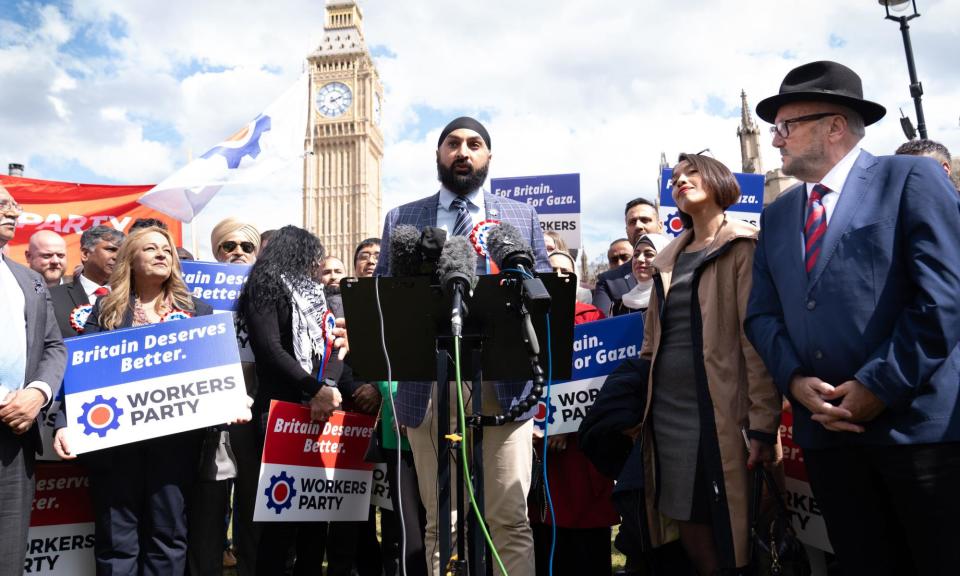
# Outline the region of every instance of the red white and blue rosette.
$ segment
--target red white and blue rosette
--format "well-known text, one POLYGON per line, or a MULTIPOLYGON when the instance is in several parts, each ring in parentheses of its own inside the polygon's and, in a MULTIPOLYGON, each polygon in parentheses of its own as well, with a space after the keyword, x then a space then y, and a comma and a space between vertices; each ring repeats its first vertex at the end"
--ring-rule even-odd
POLYGON ((469 239, 478 255, 486 259, 488 274, 497 274, 499 270, 496 265, 489 256, 487 249, 487 242, 489 233, 494 227, 499 226, 500 221, 491 219, 486 219, 476 224, 473 228, 469 235, 469 239))
POLYGON ((487 257, 487 239, 489 232, 501 223, 497 220, 487 219, 476 224, 470 233, 469 238, 479 256, 487 257))
POLYGON ((69 315, 69 322, 72 328, 79 334, 84 333, 84 326, 93 308, 93 304, 86 304, 75 307, 69 315))
POLYGON ((166 314, 161 318, 161 322, 167 322, 171 321, 187 319, 192 318, 192 314, 186 311, 178 309, 174 309, 166 314))

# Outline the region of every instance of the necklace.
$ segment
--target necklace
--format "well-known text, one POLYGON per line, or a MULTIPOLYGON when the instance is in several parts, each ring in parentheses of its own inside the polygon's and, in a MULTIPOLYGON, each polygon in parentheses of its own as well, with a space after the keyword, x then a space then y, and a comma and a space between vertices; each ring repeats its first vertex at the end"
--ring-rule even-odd
MULTIPOLYGON (((143 307, 139 296, 135 297, 133 316, 134 326, 140 326, 150 324, 152 323, 143 307)), ((162 302, 159 307, 158 313, 161 318, 173 308, 168 298, 162 302)))

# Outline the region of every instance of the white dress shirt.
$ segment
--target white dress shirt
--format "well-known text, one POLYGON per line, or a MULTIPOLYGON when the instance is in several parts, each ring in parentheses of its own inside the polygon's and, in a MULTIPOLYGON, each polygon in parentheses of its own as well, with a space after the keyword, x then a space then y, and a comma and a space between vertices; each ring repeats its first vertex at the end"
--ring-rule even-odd
MULTIPOLYGON (((452 234, 455 227, 457 216, 457 209, 451 207, 453 200, 458 196, 444 187, 439 191, 439 198, 437 210, 437 227, 445 230, 448 234, 452 234)), ((467 208, 471 218, 473 226, 486 219, 484 201, 483 188, 479 188, 463 196, 467 201, 467 208)))
POLYGON ((82 273, 79 277, 82 286, 91 305, 95 305, 98 298, 93 292, 102 287, 110 288, 105 285, 103 286, 99 285, 86 277, 82 273))
MULTIPOLYGON (((833 212, 846 181, 854 165, 862 150, 861 146, 855 146, 836 164, 831 169, 823 178, 819 183, 820 184, 830 189, 832 192, 824 196, 821 201, 824 207, 828 226, 833 212)), ((809 202, 810 194, 813 188, 818 183, 806 183, 807 201, 807 205, 809 202)))
POLYGON ((23 385, 25 377, 26 351, 25 297, 19 284, 6 262, 6 257, 0 252, 0 323, 3 327, 4 342, 0 349, 0 400, 9 393, 20 389, 23 385))

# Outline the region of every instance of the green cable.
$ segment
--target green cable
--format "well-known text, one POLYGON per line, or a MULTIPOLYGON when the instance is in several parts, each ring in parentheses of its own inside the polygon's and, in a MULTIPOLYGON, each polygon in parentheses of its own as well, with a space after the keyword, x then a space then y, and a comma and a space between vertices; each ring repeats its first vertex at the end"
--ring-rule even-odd
MULTIPOLYGON (((509 576, 493 543, 476 501, 467 461, 466 440, 466 421, 462 390, 460 367, 460 336, 454 336, 454 349, 455 371, 458 405, 458 413, 460 428, 463 432, 460 443, 461 453, 461 462, 463 469, 463 473, 470 502, 480 528, 502 575, 509 576)), ((466 537, 464 534, 460 534, 460 538, 466 537)))

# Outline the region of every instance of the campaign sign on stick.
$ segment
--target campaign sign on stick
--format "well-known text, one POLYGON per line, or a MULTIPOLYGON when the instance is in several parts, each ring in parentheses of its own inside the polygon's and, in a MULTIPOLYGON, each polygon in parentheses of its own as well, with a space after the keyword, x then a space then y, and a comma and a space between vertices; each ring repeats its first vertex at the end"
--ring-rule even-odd
POLYGON ((88 478, 84 467, 75 464, 61 463, 38 463, 35 468, 35 493, 31 515, 26 558, 23 574, 37 574, 83 576, 95 574, 94 545, 94 519, 88 491, 88 478))
POLYGON ((371 498, 371 504, 379 507, 385 510, 393 510, 391 498, 390 485, 388 478, 388 469, 386 463, 377 463, 373 469, 373 482, 371 498))
POLYGON ((236 311, 237 303, 252 266, 248 265, 218 263, 194 261, 182 261, 183 279, 194 298, 202 299, 209 304, 216 310, 225 311, 236 311))
POLYGON ((546 403, 541 399, 534 417, 535 426, 542 430, 548 426, 549 435, 576 432, 587 412, 593 404, 607 376, 625 360, 638 357, 643 339, 643 314, 634 313, 574 326, 572 381, 554 381, 551 386, 551 412, 548 421, 546 403))
POLYGON ((310 410, 307 406, 273 400, 269 412, 253 521, 293 522, 310 521, 360 521, 368 518, 373 480, 373 464, 365 461, 364 457, 374 431, 374 416, 335 411, 325 423, 311 420, 310 410))
POLYGON ((68 355, 64 384, 69 443, 73 452, 82 453, 232 421, 247 413, 245 386, 238 355, 233 319, 224 313, 206 316, 169 321, 136 328, 90 334, 66 340, 68 355))
MULTIPOLYGON (((236 312, 240 294, 252 268, 250 265, 216 263, 193 261, 182 261, 183 278, 193 297, 202 299, 211 305, 216 312, 236 312)), ((255 357, 249 342, 248 334, 235 324, 237 331, 237 343, 241 362, 255 362, 255 357)))
POLYGON ((490 184, 493 194, 531 205, 536 210, 543 231, 551 230, 557 232, 574 254, 581 247, 580 200, 580 174, 565 174, 491 179, 490 184))
POLYGON ((786 478, 786 505, 794 513, 794 524, 799 540, 818 549, 832 552, 833 550, 828 538, 824 520, 816 498, 812 494, 803 457, 802 449, 793 442, 792 435, 793 413, 784 411, 781 417, 780 433, 783 450, 783 461, 786 478))
MULTIPOLYGON (((763 200, 765 179, 763 175, 757 174, 733 173, 741 189, 741 194, 737 203, 727 209, 726 213, 730 217, 737 218, 759 226, 761 213, 763 208, 763 200)), ((679 236, 683 229, 677 205, 672 196, 672 169, 666 168, 661 171, 660 202, 660 217, 666 233, 674 237, 679 236)))

